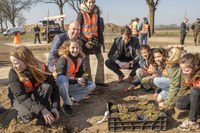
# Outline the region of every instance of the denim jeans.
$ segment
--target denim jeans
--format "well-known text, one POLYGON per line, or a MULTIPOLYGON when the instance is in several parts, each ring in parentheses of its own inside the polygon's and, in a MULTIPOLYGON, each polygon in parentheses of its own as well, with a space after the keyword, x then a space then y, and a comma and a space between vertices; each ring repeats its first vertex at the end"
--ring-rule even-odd
POLYGON ((183 96, 176 101, 175 104, 176 107, 181 110, 190 110, 189 117, 189 118, 191 121, 195 121, 197 120, 197 116, 200 111, 200 88, 194 88, 196 87, 192 88, 190 94, 186 95, 183 96))
POLYGON ((95 83, 91 81, 88 81, 87 86, 83 87, 82 87, 78 84, 69 84, 69 80, 68 76, 62 75, 61 75, 56 78, 56 83, 59 88, 60 94, 61 98, 62 96, 63 102, 67 105, 72 105, 72 102, 70 96, 74 97, 77 102, 79 102, 81 100, 95 89, 96 87, 95 83))
POLYGON ((147 45, 147 35, 141 34, 140 37, 140 46, 145 45, 147 45))
POLYGON ((158 94, 163 98, 161 99, 166 100, 167 96, 169 92, 170 85, 170 81, 169 78, 161 77, 157 77, 153 79, 155 80, 153 81, 156 86, 160 89, 163 90, 158 94))

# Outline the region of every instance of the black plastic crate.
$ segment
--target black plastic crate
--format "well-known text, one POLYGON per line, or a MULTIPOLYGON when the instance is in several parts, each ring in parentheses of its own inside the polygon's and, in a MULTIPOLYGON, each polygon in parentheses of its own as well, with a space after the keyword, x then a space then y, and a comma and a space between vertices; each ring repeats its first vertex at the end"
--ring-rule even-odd
POLYGON ((167 116, 164 112, 154 120, 137 120, 133 121, 129 120, 123 121, 121 120, 117 117, 112 117, 111 114, 112 113, 111 108, 115 104, 111 102, 108 102, 107 105, 107 110, 109 111, 108 118, 108 130, 111 131, 118 132, 122 131, 126 131, 143 130, 166 130, 167 126, 167 116))

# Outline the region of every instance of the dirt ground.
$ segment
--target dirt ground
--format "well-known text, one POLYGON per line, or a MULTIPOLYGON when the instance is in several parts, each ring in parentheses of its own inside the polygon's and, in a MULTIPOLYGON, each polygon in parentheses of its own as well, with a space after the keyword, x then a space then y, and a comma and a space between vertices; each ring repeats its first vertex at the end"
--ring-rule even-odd
MULTIPOLYGON (((105 67, 105 73, 106 81, 110 86, 105 88, 97 87, 94 92, 80 102, 73 105, 75 116, 71 117, 65 116, 60 110, 61 117, 59 121, 51 126, 45 125, 43 121, 40 118, 39 120, 35 119, 29 123, 23 125, 19 124, 16 120, 16 111, 11 108, 10 102, 7 96, 8 80, 7 78, 8 72, 11 66, 8 53, 12 47, 17 46, 13 44, 8 45, 0 41, 0 98, 0 102, 7 110, 2 114, 0 114, 0 132, 5 133, 52 133, 79 133, 77 132, 86 133, 108 133, 108 125, 107 121, 100 124, 96 123, 103 118, 104 113, 107 109, 106 108, 106 104, 108 101, 117 102, 122 101, 126 101, 135 97, 151 99, 154 91, 146 92, 142 89, 139 89, 126 94, 123 93, 122 90, 130 85, 126 78, 125 81, 120 84, 116 82, 117 76, 113 72, 109 70, 105 67)), ((146 132, 177 133, 181 132, 176 128, 186 117, 188 112, 186 112, 181 115, 181 119, 174 120, 172 117, 168 116, 167 129, 166 131, 156 131, 148 130, 136 131, 134 132, 148 133, 146 132)), ((47 62, 47 55, 43 53, 48 53, 51 44, 43 45, 45 44, 37 45, 33 45, 29 44, 31 45, 27 45, 33 52, 36 57, 42 61, 47 62)), ((160 46, 166 46, 170 44, 177 44, 179 38, 167 38, 159 37, 154 37, 149 40, 151 46, 157 47, 160 46)), ((186 49, 190 52, 199 52, 200 46, 195 46, 192 42, 192 38, 186 38, 186 49)), ((96 65, 96 60, 94 56, 91 56, 91 66, 95 69, 92 69, 92 73, 94 77, 96 65)), ((128 76, 129 71, 124 71, 124 73, 128 76)), ((107 53, 104 53, 105 60, 107 57, 107 53)), ((199 132, 199 130, 195 132, 199 132)))

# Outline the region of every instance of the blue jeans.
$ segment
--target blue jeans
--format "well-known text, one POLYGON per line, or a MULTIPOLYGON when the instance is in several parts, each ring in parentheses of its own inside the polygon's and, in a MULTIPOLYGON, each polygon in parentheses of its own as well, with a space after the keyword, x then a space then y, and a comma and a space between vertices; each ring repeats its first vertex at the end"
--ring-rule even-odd
POLYGON ((72 102, 70 96, 74 97, 74 98, 78 103, 81 100, 95 89, 96 87, 95 83, 91 81, 88 81, 87 86, 83 87, 82 87, 78 84, 69 84, 69 80, 68 76, 62 75, 61 75, 56 78, 56 83, 59 88, 60 94, 61 98, 62 96, 63 102, 67 105, 72 105, 72 102))
POLYGON ((141 34, 140 37, 140 46, 145 45, 147 45, 147 35, 141 34))
POLYGON ((170 85, 170 81, 169 78, 161 77, 157 77, 153 79, 155 80, 153 81, 155 85, 159 88, 156 92, 160 89, 161 89, 161 92, 159 92, 159 95, 163 98, 161 99, 166 100, 167 96, 169 92, 170 85))

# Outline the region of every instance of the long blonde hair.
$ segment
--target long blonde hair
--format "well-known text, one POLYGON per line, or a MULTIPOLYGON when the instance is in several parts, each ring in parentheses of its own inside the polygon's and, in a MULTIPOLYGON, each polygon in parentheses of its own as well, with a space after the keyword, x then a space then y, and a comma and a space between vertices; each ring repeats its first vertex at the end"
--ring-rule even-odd
MULTIPOLYGON (((10 51, 9 55, 14 57, 18 59, 23 61, 26 64, 27 68, 31 73, 37 82, 42 82, 46 79, 46 75, 50 75, 50 73, 43 71, 40 66, 44 63, 36 59, 30 49, 25 46, 20 46, 15 48, 10 51)), ((24 74, 19 72, 15 67, 14 69, 18 75, 18 76, 21 82, 22 81, 29 79, 24 74)))
POLYGON ((86 57, 85 56, 83 52, 82 51, 82 41, 78 39, 71 39, 69 40, 64 42, 60 48, 59 47, 58 52, 60 56, 64 55, 68 55, 69 53, 69 48, 72 43, 76 43, 79 44, 80 50, 79 55, 78 53, 78 57, 82 59, 86 57))

